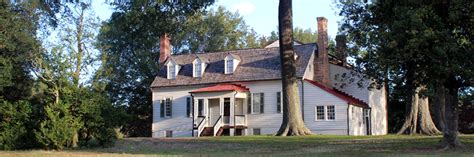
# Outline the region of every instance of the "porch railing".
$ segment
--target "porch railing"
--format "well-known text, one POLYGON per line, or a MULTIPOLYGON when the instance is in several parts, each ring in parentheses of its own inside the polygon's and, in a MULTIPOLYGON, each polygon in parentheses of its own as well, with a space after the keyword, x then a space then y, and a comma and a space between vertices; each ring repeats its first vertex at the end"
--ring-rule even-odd
POLYGON ((200 122, 197 127, 197 137, 200 137, 203 130, 204 130, 205 126, 205 125, 207 122, 207 118, 203 117, 202 116, 202 120, 200 122))
POLYGON ((246 117, 245 115, 235 115, 235 125, 246 125, 246 120, 247 122, 246 117))
POLYGON ((219 130, 222 125, 222 116, 219 116, 219 117, 213 127, 213 132, 214 136, 216 136, 219 130))

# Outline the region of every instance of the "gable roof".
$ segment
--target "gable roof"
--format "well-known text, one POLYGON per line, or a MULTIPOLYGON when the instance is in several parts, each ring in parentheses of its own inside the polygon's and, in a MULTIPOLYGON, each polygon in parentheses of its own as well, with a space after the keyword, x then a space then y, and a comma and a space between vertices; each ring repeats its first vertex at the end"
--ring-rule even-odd
POLYGON ((202 88, 195 90, 194 90, 188 93, 196 93, 209 92, 213 92, 230 91, 236 91, 243 92, 247 92, 250 90, 246 87, 241 85, 235 84, 218 84, 218 85, 207 87, 202 88))
MULTIPOLYGON (((192 63, 197 54, 176 55, 169 57, 182 66, 175 79, 167 79, 166 66, 161 66, 158 74, 155 78, 150 87, 159 87, 180 86, 189 85, 210 84, 236 82, 250 81, 271 80, 281 79, 280 71, 281 67, 280 60, 279 47, 273 48, 245 49, 210 53, 204 53, 198 54, 201 57, 206 58, 209 62, 202 76, 203 77, 193 77, 193 67, 192 63), (240 57, 241 60, 233 74, 224 74, 224 59, 229 53, 240 57)), ((296 61, 296 77, 303 77, 307 65, 312 54, 316 51, 317 47, 315 43, 299 45, 294 46, 295 51, 299 57, 296 61)))
MULTIPOLYGON (((279 47, 279 40, 277 40, 271 43, 264 47, 266 48, 279 47)), ((303 45, 304 43, 301 42, 296 40, 293 40, 293 45, 295 46, 299 45, 303 45)))
POLYGON ((334 88, 330 88, 323 85, 315 81, 314 81, 306 79, 304 80, 306 81, 313 85, 318 87, 323 90, 345 101, 349 103, 348 104, 360 107, 366 108, 370 108, 367 103, 363 102, 363 101, 356 98, 345 93, 334 88))

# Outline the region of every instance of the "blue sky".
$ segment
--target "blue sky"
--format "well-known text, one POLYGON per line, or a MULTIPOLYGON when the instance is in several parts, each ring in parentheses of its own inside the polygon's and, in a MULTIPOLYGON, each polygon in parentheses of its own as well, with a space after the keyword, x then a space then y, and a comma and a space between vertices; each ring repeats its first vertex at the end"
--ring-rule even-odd
MULTIPOLYGON (((253 28, 259 34, 269 36, 271 31, 277 30, 278 22, 278 0, 219 0, 210 8, 215 8, 218 6, 223 6, 229 10, 239 12, 240 15, 244 17, 246 24, 253 28)), ((338 11, 334 2, 336 0, 293 0, 293 26, 302 28, 304 29, 311 28, 313 31, 317 29, 316 21, 316 17, 325 16, 328 20, 328 35, 334 38, 337 33, 338 25, 338 21, 342 19, 341 17, 337 15, 338 11)), ((93 8, 97 15, 103 20, 109 18, 113 10, 111 9, 109 5, 105 4, 105 0, 100 0, 98 1, 93 1, 93 8)))

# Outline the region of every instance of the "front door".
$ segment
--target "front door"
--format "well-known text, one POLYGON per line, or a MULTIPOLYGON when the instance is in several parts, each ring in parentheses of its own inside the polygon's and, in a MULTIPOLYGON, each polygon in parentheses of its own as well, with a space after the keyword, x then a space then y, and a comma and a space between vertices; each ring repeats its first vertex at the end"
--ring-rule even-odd
POLYGON ((228 124, 230 120, 229 118, 230 116, 230 98, 224 98, 224 116, 223 114, 224 118, 223 116, 224 120, 223 118, 225 124, 228 124))

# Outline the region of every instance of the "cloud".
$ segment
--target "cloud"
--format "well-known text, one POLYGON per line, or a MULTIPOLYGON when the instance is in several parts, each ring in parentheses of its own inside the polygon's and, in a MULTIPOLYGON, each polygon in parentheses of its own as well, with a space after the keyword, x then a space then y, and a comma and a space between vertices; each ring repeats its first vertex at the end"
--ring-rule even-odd
POLYGON ((242 15, 248 15, 254 12, 255 8, 255 5, 252 3, 248 1, 242 1, 244 2, 237 3, 232 5, 231 10, 231 11, 235 12, 237 11, 242 15))

